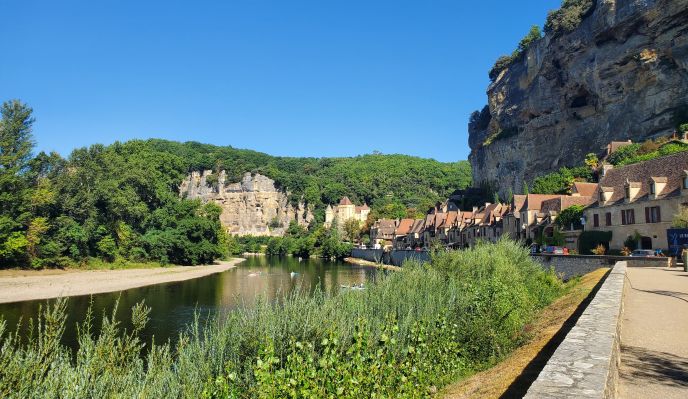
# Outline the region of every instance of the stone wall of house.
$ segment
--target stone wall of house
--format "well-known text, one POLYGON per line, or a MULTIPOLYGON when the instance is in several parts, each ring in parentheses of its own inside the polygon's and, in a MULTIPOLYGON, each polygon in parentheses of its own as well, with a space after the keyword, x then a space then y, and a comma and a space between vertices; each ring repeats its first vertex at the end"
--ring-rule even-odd
POLYGON ((585 229, 591 231, 612 231, 612 237, 609 248, 619 250, 623 248, 625 240, 630 236, 634 236, 636 232, 652 240, 652 248, 668 248, 666 230, 671 228, 673 217, 678 213, 680 204, 686 201, 686 196, 682 195, 681 197, 672 197, 660 200, 640 201, 610 206, 588 208, 584 212, 586 223, 585 229), (660 206, 661 221, 657 223, 646 223, 645 216, 645 207, 660 206), (622 220, 621 210, 634 209, 635 224, 621 225, 622 220), (606 212, 612 213, 612 226, 606 226, 606 212), (595 227, 593 223, 595 213, 599 219, 599 226, 595 227))
POLYGON ((562 167, 580 165, 588 152, 601 153, 609 141, 641 141, 649 137, 670 134, 675 126, 675 118, 683 113, 688 97, 688 0, 597 0, 594 9, 573 32, 556 37, 549 34, 529 48, 523 57, 504 71, 487 89, 489 111, 469 125, 470 161, 472 165, 474 185, 486 181, 498 184, 502 195, 506 197, 510 188, 521 193, 524 181, 531 182, 537 176, 562 167), (486 140, 499 132, 508 137, 486 144, 486 140))
POLYGON ((591 302, 549 360, 529 389, 525 398, 616 398, 616 383, 618 379, 618 367, 620 360, 620 325, 622 312, 626 270, 626 261, 616 263, 591 302))
POLYGON ((312 213, 302 204, 295 206, 289 202, 288 193, 278 189, 272 179, 258 174, 245 173, 240 182, 228 182, 224 170, 215 176, 211 170, 200 172, 193 172, 186 177, 179 187, 180 196, 187 198, 198 198, 205 202, 214 202, 222 208, 220 219, 223 224, 231 234, 242 235, 266 235, 279 236, 283 235, 290 222, 294 220, 306 227, 313 219, 312 213))

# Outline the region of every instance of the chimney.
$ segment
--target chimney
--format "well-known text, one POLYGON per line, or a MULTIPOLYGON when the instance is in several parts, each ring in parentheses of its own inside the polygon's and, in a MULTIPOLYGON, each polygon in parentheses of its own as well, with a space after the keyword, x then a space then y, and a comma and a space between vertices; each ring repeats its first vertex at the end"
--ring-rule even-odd
POLYGON ((612 169, 613 169, 613 165, 605 163, 605 164, 602 165, 602 175, 603 177, 606 176, 607 172, 612 169))

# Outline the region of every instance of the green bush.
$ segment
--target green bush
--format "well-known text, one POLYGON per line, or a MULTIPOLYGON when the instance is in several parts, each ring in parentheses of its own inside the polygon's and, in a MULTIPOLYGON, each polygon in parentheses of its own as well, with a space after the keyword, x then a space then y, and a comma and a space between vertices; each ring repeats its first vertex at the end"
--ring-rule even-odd
POLYGON ((570 32, 576 29, 580 24, 585 16, 591 12, 595 4, 595 0, 564 0, 560 9, 549 12, 544 28, 545 32, 549 34, 558 35, 570 32))
POLYGON ((556 218, 556 224, 563 229, 569 229, 572 224, 574 229, 582 229, 581 219, 583 216, 583 211, 585 207, 581 205, 573 205, 568 208, 564 209, 556 218))
POLYGON ((680 125, 679 126, 679 131, 680 133, 684 133, 688 132, 688 123, 684 123, 680 125))
POLYGON ((582 255, 588 255, 593 254, 593 250, 599 245, 603 245, 608 251, 609 247, 609 243, 612 238, 612 232, 602 231, 585 231, 580 234, 578 242, 579 246, 579 253, 582 255))
POLYGON ((407 263, 402 271, 383 276, 364 290, 346 292, 332 296, 317 291, 313 297, 297 293, 274 303, 264 301, 230 312, 224 320, 212 320, 201 326, 198 321, 180 336, 176 344, 154 344, 145 347, 138 335, 147 321, 148 309, 141 304, 132 309, 133 331, 123 331, 113 315, 105 316, 99 334, 94 333, 92 312, 79 329, 79 349, 74 354, 60 343, 66 320, 64 299, 45 311, 34 335, 21 337, 0 323, 0 396, 9 398, 42 397, 84 397, 279 398, 284 397, 317 398, 357 398, 366 397, 409 398, 428 397, 433 389, 493 364, 522 343, 528 337, 524 328, 539 311, 562 292, 561 281, 532 261, 526 250, 516 243, 503 241, 495 245, 482 245, 467 251, 437 253, 430 264, 407 263))
POLYGON ((592 181, 593 178, 591 168, 584 166, 570 168, 564 167, 555 172, 550 173, 539 177, 535 179, 531 192, 535 194, 570 194, 571 187, 575 181, 592 181))

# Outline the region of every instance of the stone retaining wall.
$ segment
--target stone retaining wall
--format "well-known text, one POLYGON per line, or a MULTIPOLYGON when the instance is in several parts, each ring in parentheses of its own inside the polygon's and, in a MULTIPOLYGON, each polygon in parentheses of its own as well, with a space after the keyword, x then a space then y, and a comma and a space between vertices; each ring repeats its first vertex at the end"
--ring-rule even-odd
POLYGON ((618 375, 620 334, 620 326, 627 261, 619 261, 614 267, 589 305, 554 353, 527 392, 525 398, 615 398, 618 375))
POLYGON ((638 267, 667 267, 672 265, 673 259, 665 257, 649 257, 645 258, 639 257, 610 256, 600 255, 562 255, 532 254, 534 260, 541 264, 546 268, 553 267, 555 271, 563 280, 567 280, 573 277, 583 275, 602 267, 608 267, 620 261, 627 262, 627 266, 638 267))
POLYGON ((402 266, 406 260, 414 259, 422 262, 426 262, 430 260, 429 251, 401 250, 394 250, 385 252, 381 249, 367 249, 353 248, 351 255, 354 258, 363 259, 368 261, 390 265, 398 266, 402 266))

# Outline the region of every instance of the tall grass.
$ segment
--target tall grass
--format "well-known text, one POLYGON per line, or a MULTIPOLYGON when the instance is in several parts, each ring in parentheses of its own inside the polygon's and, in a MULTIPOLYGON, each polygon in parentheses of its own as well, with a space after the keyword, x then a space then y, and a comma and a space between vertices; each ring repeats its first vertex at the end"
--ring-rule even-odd
POLYGON ((539 310, 562 292, 561 281, 532 262, 525 251, 515 243, 503 241, 495 245, 482 245, 472 250, 436 254, 430 265, 406 264, 403 271, 390 274, 365 290, 332 296, 319 292, 312 296, 293 294, 274 304, 265 300, 232 312, 224 319, 202 323, 197 321, 174 343, 153 344, 146 348, 137 335, 147 320, 148 309, 140 304, 132 309, 133 331, 123 331, 113 315, 102 317, 103 328, 97 337, 92 331, 93 314, 79 328, 79 350, 75 353, 58 343, 65 324, 64 300, 60 300, 44 311, 33 329, 34 335, 24 340, 0 322, 0 397, 84 398, 88 397, 295 398, 426 397, 441 385, 493 363, 518 346, 524 338, 524 327, 539 310))

